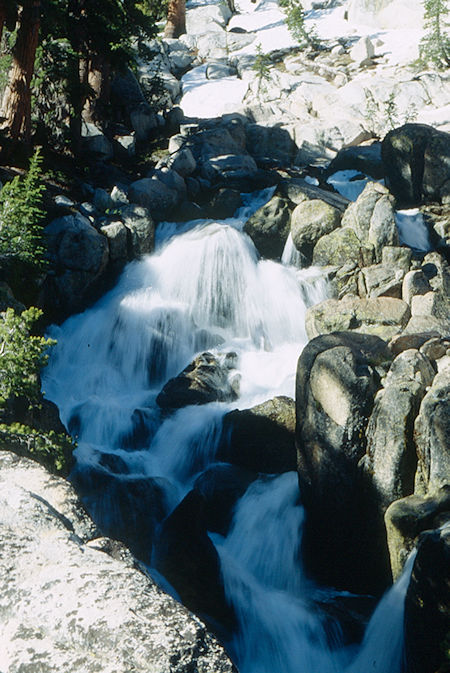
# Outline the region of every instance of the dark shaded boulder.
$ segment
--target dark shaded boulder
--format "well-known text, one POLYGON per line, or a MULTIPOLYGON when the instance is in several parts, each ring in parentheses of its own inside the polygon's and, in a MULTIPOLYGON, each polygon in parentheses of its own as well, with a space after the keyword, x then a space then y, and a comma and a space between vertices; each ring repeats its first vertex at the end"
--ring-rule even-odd
POLYGON ((217 457, 233 464, 256 472, 279 473, 296 469, 296 456, 294 436, 295 426, 295 403, 291 398, 280 396, 251 408, 241 411, 235 410, 225 415, 223 423, 223 439, 217 457))
POLYGON ((163 523, 152 561, 154 565, 175 589, 184 605, 201 617, 215 631, 232 631, 235 622, 233 610, 227 602, 221 576, 219 556, 207 533, 207 499, 198 491, 192 490, 163 523))
POLYGON ((214 195, 210 205, 208 208, 208 216, 215 219, 225 219, 233 216, 242 203, 241 195, 239 191, 228 188, 220 188, 214 195))
POLYGON ((441 529, 429 531, 423 534, 420 540, 405 601, 405 639, 406 673, 446 673, 449 669, 450 641, 450 583, 449 579, 450 557, 450 515, 449 513, 448 525, 441 529))
POLYGON ((407 124, 389 132, 383 140, 381 150, 384 167, 386 184, 391 192, 396 198, 400 206, 407 207, 418 205, 427 200, 441 201, 450 196, 450 134, 424 124, 407 124))
POLYGON ((332 160, 324 173, 324 177, 327 178, 337 171, 348 170, 353 170, 358 171, 377 180, 384 177, 384 168, 381 155, 381 143, 375 142, 370 145, 352 146, 342 148, 332 160))
POLYGON ((249 235, 256 247, 262 257, 270 259, 280 259, 290 230, 290 211, 286 200, 275 195, 269 202, 257 210, 247 221, 244 226, 244 231, 249 235))
POLYGON ((324 189, 318 186, 313 185, 301 178, 284 178, 279 181, 278 186, 278 192, 284 197, 297 204, 309 199, 318 199, 324 201, 333 207, 338 209, 339 211, 344 212, 350 203, 349 199, 332 190, 324 189))
POLYGON ((380 594, 391 581, 384 527, 379 519, 376 490, 359 463, 366 450, 366 427, 374 402, 375 394, 380 387, 380 375, 392 358, 385 342, 377 336, 343 332, 317 337, 308 343, 298 360, 296 390, 296 439, 300 493, 307 513, 303 541, 306 568, 323 583, 354 592, 380 594))
POLYGON ((205 404, 215 401, 230 401, 238 398, 238 378, 230 376, 231 372, 237 368, 237 355, 230 352, 218 358, 209 352, 205 352, 194 359, 178 376, 171 379, 166 383, 156 399, 157 404, 163 409, 175 409, 194 404, 205 404))
POLYGON ((244 493, 252 481, 256 478, 255 474, 238 466, 222 463, 210 465, 194 482, 194 490, 200 493, 206 503, 205 509, 206 525, 207 530, 225 535, 227 534, 232 518, 235 504, 244 493))

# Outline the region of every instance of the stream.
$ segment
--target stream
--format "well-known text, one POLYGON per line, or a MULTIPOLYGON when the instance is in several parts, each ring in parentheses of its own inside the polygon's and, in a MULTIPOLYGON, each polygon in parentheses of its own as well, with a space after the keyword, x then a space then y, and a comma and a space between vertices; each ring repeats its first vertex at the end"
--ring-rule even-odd
MULTIPOLYGON (((77 472, 86 471, 110 481, 115 487, 86 499, 86 505, 103 530, 111 535, 120 523, 114 495, 139 479, 149 478, 158 485, 164 515, 168 516, 189 492, 198 476, 214 463, 224 414, 235 408, 246 409, 279 395, 294 397, 296 362, 307 340, 304 324, 306 308, 327 297, 327 285, 318 269, 298 269, 292 244, 288 242, 282 263, 260 259, 251 239, 242 231, 245 220, 271 196, 271 190, 245 196, 245 205, 234 218, 222 221, 201 220, 180 225, 161 223, 158 227, 155 253, 127 265, 115 287, 90 309, 51 329, 49 336, 58 340, 42 380, 46 397, 58 404, 62 420, 77 440, 77 472), (165 417, 155 401, 165 382, 179 373, 198 353, 207 350, 218 355, 232 351, 237 354, 240 394, 236 401, 185 407, 165 417)), ((380 602, 371 619, 361 645, 347 645, 339 626, 318 609, 318 594, 324 599, 336 593, 318 585, 303 573, 299 551, 304 515, 295 471, 277 475, 260 475, 247 489, 236 505, 228 534, 209 533, 220 557, 226 596, 237 617, 238 627, 226 646, 241 673, 364 673, 368 671, 402 673, 403 601, 408 579, 408 570, 380 602)), ((158 520, 150 534, 157 543, 158 520)), ((152 554, 149 548, 148 563, 151 572, 152 554)))

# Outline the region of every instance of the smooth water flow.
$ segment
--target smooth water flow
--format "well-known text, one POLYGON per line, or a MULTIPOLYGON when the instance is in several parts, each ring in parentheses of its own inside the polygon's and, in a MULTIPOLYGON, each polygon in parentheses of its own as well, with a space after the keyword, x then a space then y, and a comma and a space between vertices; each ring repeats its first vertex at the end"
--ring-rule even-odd
MULTIPOLYGON (((271 195, 268 190, 251 198, 235 218, 222 222, 198 221, 178 226, 172 223, 160 224, 155 253, 127 266, 116 287, 93 308, 50 330, 58 342, 42 380, 46 396, 58 404, 63 421, 77 439, 77 471, 90 470, 92 488, 86 503, 111 535, 122 527, 125 532, 139 518, 149 537, 142 536, 143 553, 151 564, 150 539, 157 546, 159 524, 189 492, 196 478, 215 461, 222 434, 222 418, 231 408, 247 408, 280 395, 294 396, 296 361, 307 339, 304 326, 306 307, 326 297, 326 284, 318 269, 298 270, 291 253, 286 253, 283 264, 260 259, 254 245, 242 231, 246 217, 271 195), (231 351, 237 355, 240 393, 238 400, 185 407, 165 416, 154 401, 165 383, 205 350, 219 356, 231 351), (141 514, 128 511, 133 502, 141 508, 149 503, 141 514), (106 488, 108 498, 99 501, 106 488)), ((304 513, 300 503, 296 473, 256 478, 236 505, 232 525, 226 537, 210 534, 219 553, 227 599, 234 609, 239 627, 228 646, 242 673, 343 673, 361 671, 373 670, 380 650, 390 673, 401 673, 402 616, 397 614, 395 623, 377 617, 377 626, 370 627, 359 651, 344 645, 338 625, 321 611, 315 599, 317 588, 304 574, 299 551, 304 513), (398 637, 394 644, 388 638, 394 631, 398 637)), ((390 600, 401 606, 403 598, 392 592, 390 600)), ((380 604, 379 611, 394 612, 380 604)))

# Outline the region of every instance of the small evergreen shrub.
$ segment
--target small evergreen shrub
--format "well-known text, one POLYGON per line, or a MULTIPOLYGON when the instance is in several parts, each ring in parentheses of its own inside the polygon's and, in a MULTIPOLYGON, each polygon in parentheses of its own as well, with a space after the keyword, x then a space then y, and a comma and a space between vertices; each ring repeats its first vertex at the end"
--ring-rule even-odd
POLYGON ((387 132, 404 124, 415 121, 417 117, 417 109, 413 102, 406 111, 400 113, 396 100, 395 93, 392 91, 387 98, 382 101, 376 100, 370 89, 364 89, 365 99, 365 106, 364 117, 366 130, 376 137, 383 137, 387 132))
POLYGON ((67 476, 72 466, 72 454, 75 446, 70 436, 52 431, 44 433, 25 425, 15 423, 8 425, 0 423, 0 449, 12 451, 19 455, 28 457, 43 465, 52 473, 67 476))
POLYGON ((0 192, 0 256, 13 257, 41 270, 44 265, 44 248, 42 242, 42 228, 41 224, 44 216, 42 205, 42 196, 45 188, 41 180, 41 168, 42 160, 38 148, 30 161, 29 169, 24 177, 15 176, 11 181, 4 185, 0 192))
POLYGON ((271 78, 270 71, 270 67, 271 59, 268 54, 263 53, 261 44, 259 42, 256 48, 256 52, 255 61, 253 65, 253 70, 255 71, 258 83, 257 90, 258 97, 265 88, 265 83, 271 78))

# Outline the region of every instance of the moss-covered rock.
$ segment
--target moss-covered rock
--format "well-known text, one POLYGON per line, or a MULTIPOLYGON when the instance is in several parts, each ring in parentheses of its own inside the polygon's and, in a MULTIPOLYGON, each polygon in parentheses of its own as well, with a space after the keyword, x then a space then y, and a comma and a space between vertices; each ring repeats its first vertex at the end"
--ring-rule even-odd
POLYGON ((261 256, 270 259, 280 259, 289 233, 290 219, 290 211, 286 200, 275 195, 270 201, 255 212, 247 221, 244 227, 244 231, 248 234, 253 241, 261 256))
POLYGON ((298 204, 292 213, 291 222, 291 233, 294 244, 297 249, 305 258, 306 264, 311 264, 313 249, 319 239, 323 236, 330 233, 338 228, 341 220, 342 214, 338 209, 323 201, 318 199, 312 199, 298 204))
POLYGON ((321 266, 342 266, 347 263, 358 260, 362 257, 363 252, 362 250, 363 246, 356 234, 350 227, 337 229, 321 237, 317 242, 314 248, 312 261, 314 265, 321 266))

